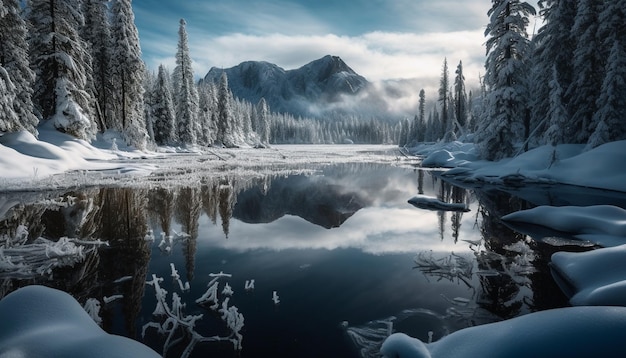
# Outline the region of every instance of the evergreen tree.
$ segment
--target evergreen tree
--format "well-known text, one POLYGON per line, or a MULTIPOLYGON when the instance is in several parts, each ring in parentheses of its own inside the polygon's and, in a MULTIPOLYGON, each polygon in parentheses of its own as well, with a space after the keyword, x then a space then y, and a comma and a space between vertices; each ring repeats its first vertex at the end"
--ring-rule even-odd
POLYGON ((487 54, 485 81, 489 89, 487 113, 486 118, 480 124, 476 138, 478 148, 481 156, 489 160, 493 160, 514 155, 515 144, 521 139, 520 133, 524 132, 523 120, 528 102, 528 90, 526 81, 528 74, 529 41, 526 29, 529 21, 528 17, 535 14, 534 8, 527 3, 516 0, 492 0, 492 8, 487 12, 491 19, 484 34, 489 37, 486 42, 487 54))
POLYGON ((163 65, 159 65, 157 79, 154 85, 151 96, 153 100, 151 112, 154 130, 154 140, 159 145, 172 145, 176 142, 175 117, 174 107, 171 92, 171 88, 167 71, 163 65))
POLYGON ((78 31, 82 26, 84 20, 77 0, 29 0, 30 44, 31 65, 35 70, 36 74, 33 101, 44 119, 52 121, 53 126, 61 131, 82 139, 90 140, 95 136, 96 128, 95 124, 92 120, 92 99, 88 89, 91 79, 91 57, 87 51, 87 45, 80 37, 78 31))
POLYGON ((0 132, 13 132, 21 130, 21 127, 19 118, 15 111, 13 104, 15 100, 16 94, 15 96, 16 89, 10 79, 7 71, 0 65, 0 132))
POLYGON ((609 141, 623 139, 624 131, 624 100, 626 93, 626 84, 624 74, 625 68, 624 59, 626 48, 626 3, 622 1, 604 1, 604 7, 599 16, 599 25, 596 37, 600 40, 601 47, 597 50, 602 53, 602 58, 607 58, 603 81, 596 104, 597 112, 593 115, 591 126, 592 134, 587 147, 592 148, 609 141))
POLYGON ((467 124, 467 95, 465 87, 465 78, 463 72, 462 60, 460 61, 455 72, 456 76, 455 78, 454 91, 455 116, 459 127, 462 135, 467 124))
MULTIPOLYGON (((540 0, 538 4, 540 8, 540 14, 543 19, 544 24, 533 39, 533 47, 531 80, 532 94, 530 101, 531 105, 531 125, 533 132, 542 133, 550 125, 546 116, 549 111, 550 103, 553 98, 550 93, 551 91, 549 79, 553 78, 553 66, 556 66, 557 76, 560 88, 567 90, 572 82, 573 75, 572 71, 573 65, 574 50, 576 46, 575 34, 571 31, 575 20, 577 0, 540 0)), ((561 104, 567 109, 568 100, 562 92, 561 104)))
POLYGON ((217 129, 215 121, 216 104, 217 100, 215 96, 215 87, 211 82, 202 81, 198 87, 199 101, 198 122, 201 129, 201 134, 198 138, 198 142, 204 145, 211 145, 214 143, 217 129))
MULTIPOLYGON (((8 77, 4 79, 3 91, 4 99, 12 98, 9 102, 16 117, 9 115, 1 116, 0 121, 4 122, 0 127, 0 131, 6 131, 27 130, 36 136, 38 133, 36 128, 39 120, 35 114, 32 99, 33 92, 32 88, 35 80, 35 74, 29 67, 30 62, 28 56, 27 29, 26 24, 20 14, 20 3, 16 0, 3 0, 0 6, 0 66, 6 70, 8 77), (14 90, 10 89, 12 84, 14 90), (6 81, 10 80, 11 85, 6 81)), ((6 111, 10 110, 7 106, 6 111)))
POLYGON ((114 87, 115 101, 114 105, 115 114, 110 122, 112 128, 122 132, 128 145, 132 145, 142 150, 146 148, 147 137, 144 113, 144 94, 143 85, 145 66, 141 58, 141 50, 139 44, 138 32, 134 22, 134 16, 130 0, 114 0, 111 19, 112 55, 111 76, 114 87))
MULTIPOLYGON (((565 132, 567 143, 584 143, 589 139, 591 118, 596 111, 596 102, 603 79, 604 65, 600 42, 596 35, 598 31, 598 19, 604 0, 581 0, 578 4, 574 25, 571 30, 573 36, 576 40, 576 46, 573 59, 573 78, 567 92, 569 114, 571 115, 570 125, 560 129, 565 132)), ((608 56, 608 52, 603 55, 608 56)))
POLYGON ((565 129, 567 126, 568 118, 562 102, 562 94, 563 90, 560 86, 560 82, 558 78, 558 71, 555 64, 553 66, 552 77, 549 82, 550 92, 550 106, 547 115, 550 125, 544 134, 545 136, 546 142, 553 146, 560 144, 566 143, 569 138, 566 135, 565 129))
POLYGON ((194 77, 188 44, 188 39, 185 20, 181 18, 179 29, 178 49, 176 55, 176 66, 173 72, 173 79, 175 91, 176 114, 179 140, 184 144, 196 144, 200 128, 197 117, 198 115, 199 101, 197 89, 194 82, 194 77))
POLYGON ((261 144, 269 144, 270 138, 270 131, 269 110, 266 102, 264 98, 262 97, 257 105, 256 114, 257 112, 257 132, 259 136, 261 144))
POLYGON ((418 126, 419 124, 417 141, 422 142, 426 141, 426 128, 425 107, 426 101, 425 96, 425 92, 422 88, 419 93, 418 112, 418 126))
POLYGON ((448 141, 448 131, 450 123, 449 112, 449 88, 450 88, 447 58, 446 58, 443 65, 442 72, 440 80, 440 85, 438 93, 439 95, 438 99, 441 104, 441 114, 440 118, 442 126, 441 138, 445 141, 448 141))
POLYGON ((235 145, 233 122, 233 102, 232 95, 228 86, 228 79, 225 71, 221 76, 218 90, 217 101, 217 136, 216 141, 222 145, 228 147, 234 147, 235 145))
POLYGON ((606 72, 602 86, 600 96, 597 101, 598 110, 594 116, 594 121, 597 125, 588 142, 588 148, 592 148, 608 142, 626 139, 626 121, 623 116, 626 112, 626 50, 618 40, 615 40, 608 58, 606 72))
POLYGON ((114 128, 112 121, 112 117, 114 113, 113 99, 114 87, 112 82, 111 69, 111 48, 112 44, 108 8, 107 4, 110 0, 85 0, 83 3, 85 18, 85 23, 82 32, 82 36, 89 45, 92 60, 93 78, 93 88, 94 94, 97 99, 95 113, 100 130, 104 131, 109 128, 114 128))

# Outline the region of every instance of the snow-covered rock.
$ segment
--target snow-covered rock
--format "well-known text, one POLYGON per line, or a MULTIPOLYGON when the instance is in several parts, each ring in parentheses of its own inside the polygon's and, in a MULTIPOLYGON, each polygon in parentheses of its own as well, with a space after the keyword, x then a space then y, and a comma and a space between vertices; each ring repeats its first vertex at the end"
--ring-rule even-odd
POLYGON ((469 357, 492 358, 564 357, 572 358, 582 357, 622 357, 626 349, 626 341, 623 334, 626 329, 626 307, 569 307, 532 313, 508 320, 459 330, 433 343, 426 343, 401 333, 392 334, 382 345, 381 352, 385 357, 412 358, 465 358, 469 357))
POLYGON ((470 210, 465 203, 447 203, 440 200, 436 198, 423 195, 417 195, 408 200, 408 203, 416 207, 421 209, 441 211, 470 212, 470 210))
POLYGON ((76 300, 66 293, 58 290, 41 286, 27 286, 8 295, 0 301, 0 357, 64 357, 68 358, 77 357, 115 357, 156 358, 160 356, 150 348, 138 342, 125 337, 108 334, 98 326, 76 300))

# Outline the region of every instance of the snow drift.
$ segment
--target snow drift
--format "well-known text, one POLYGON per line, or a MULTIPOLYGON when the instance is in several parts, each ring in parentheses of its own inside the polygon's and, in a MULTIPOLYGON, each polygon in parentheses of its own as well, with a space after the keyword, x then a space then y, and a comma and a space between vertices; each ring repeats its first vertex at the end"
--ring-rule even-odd
POLYGON ((426 343, 401 333, 392 334, 383 344, 381 351, 385 357, 416 358, 464 358, 471 357, 494 358, 559 357, 575 358, 580 357, 622 357, 626 348, 626 341, 623 333, 626 328, 626 307, 569 307, 532 313, 505 321, 467 328, 453 333, 433 343, 426 343))
POLYGON ((129 338, 108 334, 98 326, 76 300, 66 293, 58 290, 41 286, 32 285, 20 289, 11 293, 0 301, 0 357, 63 357, 67 358, 78 357, 117 357, 156 358, 161 356, 148 347, 129 338))

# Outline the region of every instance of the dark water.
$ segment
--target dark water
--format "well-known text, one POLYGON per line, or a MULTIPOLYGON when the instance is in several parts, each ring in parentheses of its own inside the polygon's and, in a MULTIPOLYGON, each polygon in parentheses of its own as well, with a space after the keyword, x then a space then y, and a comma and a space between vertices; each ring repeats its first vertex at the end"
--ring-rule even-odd
MULTIPOLYGON (((72 267, 56 269, 49 274, 19 278, 5 272, 0 277, 0 298, 23 285, 42 284, 68 291, 82 304, 90 297, 102 301, 102 326, 106 331, 140 340, 162 353, 166 338, 150 327, 142 339, 142 327, 149 322, 164 322, 152 314, 156 306, 155 289, 145 282, 160 276, 170 305, 175 292, 185 305, 183 315, 204 315, 196 324, 195 331, 204 337, 229 334, 219 313, 195 302, 207 289, 212 273, 224 272, 233 276, 220 279, 219 293, 227 282, 234 291, 227 305, 236 306, 245 319, 241 352, 236 353, 231 343, 198 343, 190 356, 299 357, 355 357, 374 354, 378 338, 390 325, 427 341, 429 331, 435 339, 464 327, 514 317, 529 312, 563 306, 568 302, 551 280, 546 261, 555 248, 534 242, 504 226, 499 219, 501 215, 552 200, 568 201, 552 189, 509 192, 498 190, 468 190, 443 182, 429 172, 386 166, 361 164, 326 167, 314 174, 244 179, 233 176, 201 181, 195 187, 99 188, 62 193, 0 193, 0 238, 14 238, 20 224, 28 227, 29 241, 40 236, 54 240, 64 236, 108 241, 110 246, 97 249, 72 267), (418 193, 469 206, 470 212, 429 211, 412 207, 406 201, 418 193), (182 290, 172 278, 171 263, 179 271, 181 282, 190 284, 190 290, 182 290), (246 281, 255 279, 254 290, 244 290, 246 281), (102 298, 116 295, 124 296, 107 304, 102 298), (280 303, 272 302, 273 291, 279 296, 280 303)), ((190 340, 181 332, 182 341, 168 348, 168 357, 180 356, 190 340)), ((619 200, 609 194, 588 193, 589 201, 619 200)), ((219 294, 220 305, 227 296, 219 294)))

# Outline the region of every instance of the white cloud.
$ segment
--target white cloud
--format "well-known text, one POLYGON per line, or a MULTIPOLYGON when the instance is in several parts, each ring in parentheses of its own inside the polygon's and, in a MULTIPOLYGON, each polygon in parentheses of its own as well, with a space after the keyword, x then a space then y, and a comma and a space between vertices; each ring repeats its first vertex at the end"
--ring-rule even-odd
MULTIPOLYGON (((236 33, 213 37, 202 37, 198 34, 189 34, 191 56, 195 62, 194 67, 197 76, 203 76, 212 67, 231 67, 248 60, 256 60, 272 62, 286 69, 297 68, 309 62, 329 54, 340 56, 343 60, 357 72, 371 81, 411 78, 423 83, 423 88, 436 87, 440 75, 444 57, 448 59, 451 77, 459 60, 463 61, 465 74, 467 82, 477 82, 478 74, 483 71, 484 57, 484 38, 481 28, 473 31, 462 31, 442 33, 413 34, 407 33, 372 32, 360 36, 316 35, 286 35, 282 34, 256 35, 236 33)), ((155 68, 160 63, 166 63, 170 68, 174 66, 174 53, 167 54, 166 50, 175 51, 175 44, 168 46, 155 40, 154 43, 144 43, 152 48, 158 48, 154 57, 146 59, 150 68, 155 68)))

